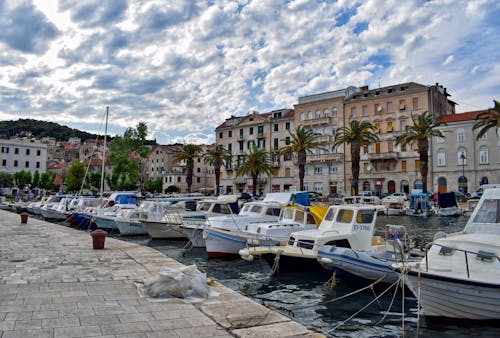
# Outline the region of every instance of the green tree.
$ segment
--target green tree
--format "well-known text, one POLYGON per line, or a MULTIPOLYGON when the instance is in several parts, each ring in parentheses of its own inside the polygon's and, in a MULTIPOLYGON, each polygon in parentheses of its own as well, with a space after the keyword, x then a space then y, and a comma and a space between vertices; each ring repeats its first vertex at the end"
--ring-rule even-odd
POLYGON ((257 193, 257 182, 259 174, 271 174, 272 170, 270 164, 270 155, 265 149, 261 149, 254 146, 250 152, 244 156, 244 162, 239 166, 236 172, 236 176, 250 176, 252 179, 253 189, 254 197, 257 193))
POLYGON ((92 191, 95 193, 98 191, 99 191, 101 182, 101 173, 99 172, 94 172, 89 175, 88 176, 88 183, 92 191))
POLYGON ((13 187, 14 183, 14 178, 12 174, 5 172, 0 172, 0 187, 9 187, 7 188, 13 187))
POLYGON ((40 188, 47 190, 51 190, 54 189, 54 176, 49 173, 45 172, 47 173, 42 173, 40 177, 40 188))
POLYGON ((214 167, 216 188, 215 191, 215 195, 218 196, 219 194, 220 179, 221 167, 231 161, 232 157, 230 153, 225 149, 223 145, 219 144, 211 147, 205 151, 202 156, 204 163, 208 163, 214 167))
POLYGON ((375 132, 376 128, 372 123, 364 121, 351 120, 348 126, 344 126, 338 129, 333 142, 333 148, 339 147, 341 145, 346 144, 350 144, 351 165, 352 183, 352 188, 351 193, 357 195, 359 191, 360 154, 361 145, 379 141, 378 135, 375 132))
MULTIPOLYGON (((473 127, 473 130, 480 129, 477 135, 477 140, 479 140, 486 134, 488 130, 492 128, 496 128, 500 127, 500 102, 495 100, 494 101, 494 107, 489 109, 485 112, 479 114, 476 118, 476 122, 473 127)), ((498 137, 498 129, 494 129, 497 134, 498 137)))
POLYGON ((24 187, 29 186, 31 185, 32 181, 32 176, 30 171, 19 171, 14 174, 14 178, 16 185, 19 189, 24 189, 24 187))
POLYGON ((33 187, 35 188, 39 188, 40 182, 40 174, 38 170, 36 170, 33 175, 32 184, 33 187))
MULTIPOLYGON (((113 189, 134 189, 138 186, 142 191, 144 180, 144 160, 149 154, 149 149, 144 146, 147 134, 147 125, 143 122, 139 122, 136 128, 128 128, 122 137, 118 136, 110 143, 109 160, 113 165, 112 182, 116 182, 116 186, 109 185, 113 189)), ((108 183, 111 181, 107 179, 108 183)))
POLYGON ((160 193, 162 192, 162 179, 160 178, 156 178, 158 179, 150 180, 146 180, 145 183, 145 189, 147 192, 160 193))
POLYGON ((85 165, 77 159, 72 162, 68 170, 66 177, 66 190, 70 192, 79 192, 82 187, 83 180, 85 175, 85 165))
POLYGON ((182 151, 175 155, 174 159, 174 163, 178 163, 182 161, 186 162, 186 174, 187 192, 191 192, 192 181, 193 179, 194 159, 200 157, 202 153, 201 147, 197 145, 191 144, 187 144, 183 146, 182 151))
POLYGON ((297 156, 297 162, 299 169, 299 182, 300 190, 303 191, 304 189, 304 185, 305 167, 307 159, 307 153, 313 154, 313 149, 325 150, 318 140, 321 135, 314 132, 310 129, 305 128, 301 125, 299 125, 294 133, 289 130, 288 131, 291 138, 290 144, 286 145, 279 150, 279 154, 282 155, 292 154, 297 156))
POLYGON ((404 146, 408 145, 413 146, 416 142, 418 149, 420 164, 420 170, 422 181, 423 193, 427 192, 428 161, 429 144, 431 137, 436 137, 445 138, 441 131, 437 129, 438 126, 445 125, 445 123, 438 121, 427 111, 422 114, 412 116, 413 125, 407 127, 406 131, 396 138, 396 145, 400 145, 404 146))

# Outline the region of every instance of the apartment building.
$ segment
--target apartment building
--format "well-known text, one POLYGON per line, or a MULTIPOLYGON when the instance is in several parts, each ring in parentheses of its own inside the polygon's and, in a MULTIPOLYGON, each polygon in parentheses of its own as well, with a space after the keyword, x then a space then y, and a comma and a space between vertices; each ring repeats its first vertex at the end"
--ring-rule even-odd
POLYGON ((254 189, 251 177, 238 177, 235 172, 244 161, 245 157, 254 146, 268 151, 271 155, 272 175, 261 175, 258 179, 256 191, 260 194, 271 192, 285 191, 298 184, 298 170, 295 166, 291 155, 279 156, 278 150, 291 142, 289 131, 294 131, 296 127, 294 109, 281 109, 265 113, 252 112, 244 116, 232 116, 216 128, 216 143, 221 144, 231 153, 233 160, 221 169, 220 186, 220 194, 226 194, 239 193, 244 191, 250 192, 254 189))
POLYGON ((441 121, 447 124, 439 127, 445 138, 432 138, 432 173, 433 191, 445 192, 450 191, 460 191, 464 193, 471 193, 477 190, 480 185, 490 183, 500 183, 500 155, 498 151, 500 147, 500 142, 496 129, 490 129, 481 139, 477 140, 478 130, 473 130, 476 117, 484 111, 475 111, 453 115, 442 116, 441 121))
MULTIPOLYGON (((365 86, 361 90, 345 98, 344 107, 346 114, 345 124, 348 125, 352 119, 371 122, 376 128, 380 142, 364 145, 361 151, 359 184, 360 190, 368 190, 378 193, 407 192, 422 187, 422 179, 420 173, 420 162, 416 144, 404 147, 396 145, 396 138, 406 131, 406 127, 412 124, 412 116, 421 114, 427 111, 437 117, 455 114, 455 103, 448 99, 449 95, 444 87, 439 85, 427 86, 412 82, 368 90, 365 86)), ((341 152, 345 153, 344 168, 351 168, 351 162, 349 145, 341 152)), ((344 171, 344 180, 350 187, 352 180, 351 169, 344 171)), ((428 179, 429 181, 432 173, 430 165, 428 179)), ((429 161, 433 160, 431 153, 429 161)))
POLYGON ((149 156, 146 160, 146 165, 147 179, 152 180, 163 177, 163 173, 169 168, 173 167, 174 158, 177 153, 181 151, 182 147, 179 143, 179 145, 157 145, 153 147, 149 156))
POLYGON ((47 145, 31 139, 24 138, 22 139, 4 139, 0 140, 0 171, 11 173, 14 173, 20 171, 29 171, 33 174, 36 170, 40 173, 45 173, 47 168, 47 145))

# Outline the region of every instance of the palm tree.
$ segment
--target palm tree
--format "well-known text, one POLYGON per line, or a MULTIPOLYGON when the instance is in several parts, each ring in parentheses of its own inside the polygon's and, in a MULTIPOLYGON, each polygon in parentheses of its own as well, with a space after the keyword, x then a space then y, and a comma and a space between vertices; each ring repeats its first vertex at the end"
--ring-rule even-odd
POLYGON ((376 128, 371 122, 363 121, 351 120, 350 125, 342 127, 338 129, 334 139, 333 148, 335 148, 343 144, 350 144, 351 163, 352 165, 351 171, 353 179, 352 183, 352 187, 354 190, 354 195, 358 195, 358 186, 360 167, 360 150, 362 145, 379 141, 378 135, 375 132, 376 128))
POLYGON ((221 167, 231 161, 232 157, 230 153, 226 150, 222 144, 218 144, 206 150, 202 155, 204 163, 208 163, 214 167, 215 174, 215 178, 216 186, 215 195, 218 196, 219 194, 220 177, 221 167))
POLYGON ((236 176, 241 176, 246 175, 251 177, 253 186, 253 193, 255 197, 257 193, 257 179, 260 174, 271 174, 272 170, 270 164, 270 155, 265 149, 261 149, 254 146, 251 151, 247 154, 245 156, 244 162, 239 166, 236 172, 236 176))
POLYGON ((186 165, 186 170, 187 170, 186 174, 187 192, 191 192, 191 189, 193 178, 194 159, 200 156, 202 151, 200 146, 192 144, 187 144, 183 146, 182 151, 177 154, 174 158, 174 163, 179 163, 177 162, 185 161, 186 165))
MULTIPOLYGON (((473 127, 473 130, 480 129, 480 130, 476 138, 480 140, 489 129, 494 128, 500 127, 500 102, 495 100, 494 101, 494 108, 491 108, 487 111, 479 114, 476 118, 476 122, 473 127)), ((498 135, 498 131, 496 130, 496 131, 498 135)))
POLYGON ((437 120, 426 110, 424 113, 420 115, 412 116, 413 124, 412 126, 408 126, 405 132, 396 138, 396 145, 400 145, 404 146, 408 145, 412 146, 415 142, 417 144, 420 163, 420 170, 422 181, 422 189, 425 194, 427 191, 428 161, 429 141, 432 137, 437 137, 444 138, 443 133, 436 128, 441 125, 446 125, 445 123, 437 120))
POLYGON ((324 150, 318 139, 321 135, 314 132, 310 129, 305 128, 301 125, 299 125, 294 133, 289 130, 288 131, 291 137, 290 144, 286 145, 278 151, 280 155, 292 154, 296 154, 299 171, 299 182, 300 190, 303 191, 304 189, 304 184, 305 168, 307 157, 307 153, 313 154, 313 149, 317 149, 324 150))

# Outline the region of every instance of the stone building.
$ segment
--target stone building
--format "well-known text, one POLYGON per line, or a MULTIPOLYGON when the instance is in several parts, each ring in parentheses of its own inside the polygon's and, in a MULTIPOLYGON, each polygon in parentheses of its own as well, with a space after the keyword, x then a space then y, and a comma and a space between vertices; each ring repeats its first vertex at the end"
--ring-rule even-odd
POLYGON ((26 138, 16 138, 14 139, 4 139, 0 140, 0 171, 4 172, 13 173, 21 171, 29 171, 33 174, 36 170, 40 173, 45 173, 47 168, 47 158, 48 154, 47 149, 47 145, 38 141, 26 138))
POLYGON ((477 115, 485 111, 474 111, 455 115, 443 116, 440 120, 446 124, 439 127, 445 138, 434 138, 432 150, 432 174, 433 191, 445 192, 450 191, 460 191, 466 193, 473 193, 480 185, 490 183, 500 183, 500 155, 498 149, 500 149, 500 141, 496 129, 490 129, 481 139, 477 140, 478 130, 473 130, 477 115))
POLYGON ((257 193, 262 194, 269 192, 285 191, 298 184, 298 171, 294 166, 293 156, 279 156, 278 150, 291 141, 289 131, 294 131, 296 127, 293 109, 281 109, 265 113, 252 112, 244 116, 232 116, 216 128, 216 143, 221 144, 231 153, 233 160, 221 169, 220 194, 237 194, 244 191, 249 192, 253 191, 252 179, 248 177, 238 177, 235 172, 244 161, 245 156, 254 146, 268 151, 271 155, 272 175, 261 175, 258 179, 257 193))

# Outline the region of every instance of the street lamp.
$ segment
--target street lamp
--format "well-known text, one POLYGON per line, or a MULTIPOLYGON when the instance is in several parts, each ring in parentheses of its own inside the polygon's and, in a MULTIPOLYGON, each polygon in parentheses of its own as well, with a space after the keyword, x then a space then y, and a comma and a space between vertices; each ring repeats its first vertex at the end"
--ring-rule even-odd
POLYGON ((462 162, 462 177, 460 181, 462 181, 459 183, 462 183, 461 190, 461 192, 465 193, 465 174, 464 176, 465 161, 466 157, 464 152, 462 152, 460 156, 460 158, 462 162))

